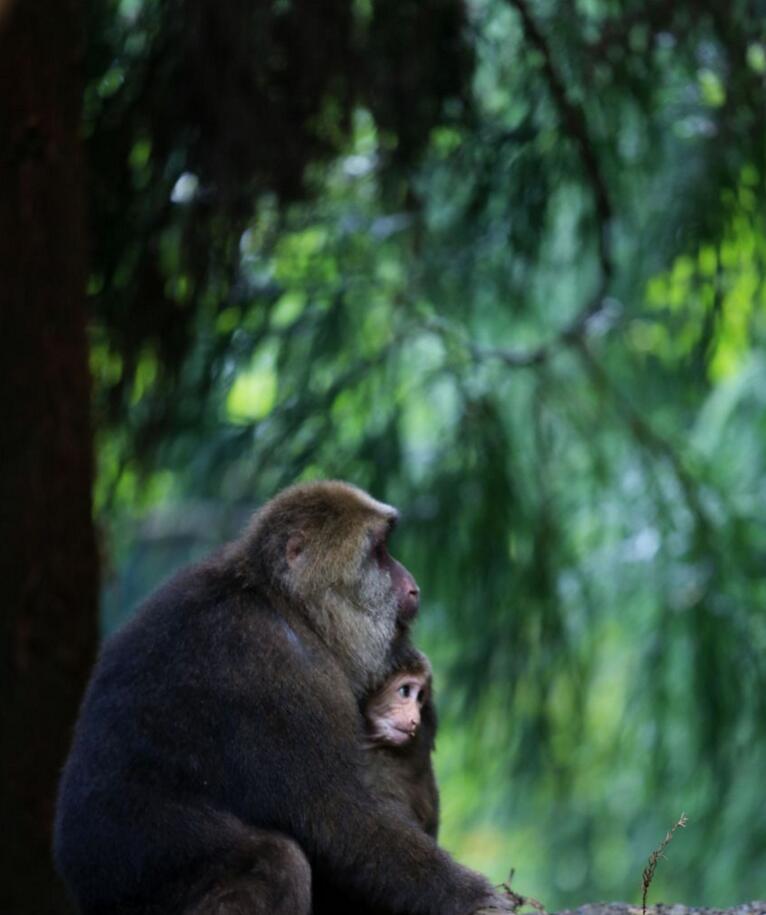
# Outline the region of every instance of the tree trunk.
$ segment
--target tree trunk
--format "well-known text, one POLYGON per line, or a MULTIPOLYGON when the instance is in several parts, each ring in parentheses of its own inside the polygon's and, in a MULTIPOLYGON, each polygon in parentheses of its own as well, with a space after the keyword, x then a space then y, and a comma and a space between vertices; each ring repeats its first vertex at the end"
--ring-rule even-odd
POLYGON ((4 600, 0 625, 0 811, 0 912, 16 915, 58 915, 70 909, 51 865, 50 840, 57 779, 70 742, 72 724, 97 642, 98 563, 91 511, 92 441, 89 412, 90 388, 86 332, 82 162, 79 134, 81 95, 81 8, 77 0, 0 0, 0 545, 0 583, 4 600))

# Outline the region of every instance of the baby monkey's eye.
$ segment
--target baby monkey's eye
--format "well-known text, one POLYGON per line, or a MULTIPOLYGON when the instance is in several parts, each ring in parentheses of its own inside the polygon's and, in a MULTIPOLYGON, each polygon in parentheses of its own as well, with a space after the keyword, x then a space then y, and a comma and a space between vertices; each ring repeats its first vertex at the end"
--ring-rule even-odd
POLYGON ((405 684, 400 686, 398 690, 399 695, 406 699, 410 698, 411 688, 411 684, 405 684))
POLYGON ((418 693, 417 695, 417 699, 418 703, 422 704, 424 700, 425 696, 425 692, 422 688, 418 693))

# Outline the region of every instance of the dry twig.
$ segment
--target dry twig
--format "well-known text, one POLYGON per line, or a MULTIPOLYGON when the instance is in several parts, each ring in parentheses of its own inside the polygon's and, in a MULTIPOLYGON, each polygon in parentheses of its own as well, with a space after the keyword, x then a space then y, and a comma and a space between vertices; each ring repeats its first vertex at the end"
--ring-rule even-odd
POLYGON ((686 815, 682 813, 679 819, 666 835, 664 839, 657 848, 653 851, 649 857, 648 863, 642 874, 642 915, 646 915, 646 908, 647 894, 655 873, 659 860, 663 855, 665 849, 672 839, 675 832, 679 827, 684 828, 687 823, 687 819, 686 815))
POLYGON ((530 897, 525 897, 512 889, 511 885, 515 872, 512 868, 507 879, 502 885, 503 890, 504 889, 506 894, 511 900, 514 912, 518 912, 523 906, 529 906, 533 908, 542 915, 548 915, 547 911, 539 901, 530 897))

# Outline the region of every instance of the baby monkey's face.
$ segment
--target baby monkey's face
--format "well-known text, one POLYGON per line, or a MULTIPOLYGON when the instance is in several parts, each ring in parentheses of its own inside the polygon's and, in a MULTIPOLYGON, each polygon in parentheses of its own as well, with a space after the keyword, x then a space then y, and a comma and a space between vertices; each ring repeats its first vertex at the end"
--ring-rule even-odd
POLYGON ((426 699, 428 686, 426 674, 406 672, 394 675, 370 700, 366 712, 370 735, 375 743, 391 746, 402 746, 413 739, 420 724, 422 707, 426 699))

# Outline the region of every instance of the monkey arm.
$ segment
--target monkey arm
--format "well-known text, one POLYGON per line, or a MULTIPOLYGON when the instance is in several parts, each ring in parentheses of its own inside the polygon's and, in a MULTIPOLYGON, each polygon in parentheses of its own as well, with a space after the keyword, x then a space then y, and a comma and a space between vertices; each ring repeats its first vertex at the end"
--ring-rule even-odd
MULTIPOLYGON (((467 915, 496 899, 492 887, 483 877, 459 865, 393 803, 375 796, 361 776, 367 763, 342 742, 323 738, 321 746, 304 746, 300 752, 300 771, 283 770, 283 789, 289 797, 289 819, 278 826, 297 840, 320 873, 332 875, 334 882, 365 903, 390 907, 394 911, 440 915, 467 915)), ((319 719, 320 734, 326 735, 335 723, 319 719)))
POLYGON ((386 911, 446 915, 467 915, 495 902, 496 897, 489 883, 480 876, 459 865, 437 846, 433 840, 410 820, 404 820, 399 812, 384 804, 365 810, 364 806, 350 801, 347 815, 357 817, 355 828, 344 835, 336 833, 313 836, 317 851, 309 854, 320 874, 334 874, 334 883, 359 902, 361 912, 368 906, 382 907, 386 911))
POLYGON ((460 866, 438 847, 410 816, 405 816, 401 805, 365 792, 358 782, 349 780, 338 793, 316 793, 316 812, 309 820, 314 828, 307 837, 319 866, 347 883, 349 890, 363 901, 388 907, 393 911, 448 913, 470 913, 495 896, 485 878, 460 866), (332 828, 340 822, 351 824, 347 829, 332 828))
POLYGON ((369 760, 363 748, 364 738, 357 702, 343 676, 330 658, 317 658, 317 651, 301 652, 296 649, 279 658, 280 679, 259 678, 259 684, 279 683, 278 697, 259 696, 257 707, 269 709, 269 717, 244 715, 239 724, 242 732, 235 745, 244 751, 234 763, 240 770, 249 769, 249 783, 256 786, 239 815, 254 825, 278 828, 297 840, 320 874, 326 874, 365 904, 383 904, 395 911, 440 915, 468 915, 489 904, 502 908, 502 901, 485 878, 459 865, 390 801, 375 795, 366 776, 369 760))

